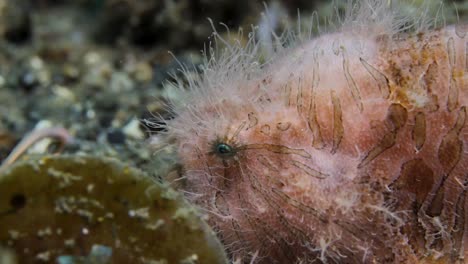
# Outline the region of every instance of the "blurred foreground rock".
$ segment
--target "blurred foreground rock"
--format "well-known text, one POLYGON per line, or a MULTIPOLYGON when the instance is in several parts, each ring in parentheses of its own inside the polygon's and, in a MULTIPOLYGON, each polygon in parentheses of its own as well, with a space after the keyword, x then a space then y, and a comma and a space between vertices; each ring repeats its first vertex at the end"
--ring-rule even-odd
POLYGON ((212 231, 199 217, 193 207, 184 202, 179 194, 163 184, 158 183, 138 170, 123 165, 115 160, 90 157, 64 156, 66 157, 46 157, 33 161, 20 162, 0 174, 0 260, 15 263, 16 259, 21 263, 219 263, 227 263, 222 247, 212 231))

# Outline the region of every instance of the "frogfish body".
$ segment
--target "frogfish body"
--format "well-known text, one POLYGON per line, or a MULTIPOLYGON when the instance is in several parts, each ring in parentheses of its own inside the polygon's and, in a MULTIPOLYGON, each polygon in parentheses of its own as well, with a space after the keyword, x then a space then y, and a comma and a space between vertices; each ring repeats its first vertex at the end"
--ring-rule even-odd
POLYGON ((466 191, 468 184, 468 39, 466 26, 458 25, 412 33, 352 30, 343 30, 303 42, 278 54, 265 65, 260 65, 249 56, 256 52, 232 48, 228 56, 215 62, 209 62, 202 78, 191 81, 190 102, 175 110, 178 117, 168 123, 168 130, 174 138, 184 170, 185 190, 189 198, 206 212, 209 222, 218 233, 232 258, 240 263, 365 263, 463 263, 468 261, 468 201, 466 191))

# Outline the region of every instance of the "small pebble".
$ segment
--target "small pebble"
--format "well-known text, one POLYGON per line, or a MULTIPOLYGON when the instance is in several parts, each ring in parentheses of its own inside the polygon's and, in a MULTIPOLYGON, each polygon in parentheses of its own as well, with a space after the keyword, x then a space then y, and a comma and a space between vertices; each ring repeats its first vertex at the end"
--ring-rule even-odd
POLYGON ((106 137, 108 142, 112 144, 124 144, 126 139, 126 137, 124 133, 120 129, 116 129, 108 132, 106 137))
POLYGON ((28 92, 32 92, 39 84, 39 82, 37 76, 31 71, 27 70, 20 74, 20 75, 18 78, 18 83, 21 88, 25 91, 28 92))

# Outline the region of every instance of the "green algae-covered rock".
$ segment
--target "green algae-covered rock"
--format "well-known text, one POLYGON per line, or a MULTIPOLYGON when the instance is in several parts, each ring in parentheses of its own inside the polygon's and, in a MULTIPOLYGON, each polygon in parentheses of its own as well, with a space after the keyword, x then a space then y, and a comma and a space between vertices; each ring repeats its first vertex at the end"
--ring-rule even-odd
POLYGON ((0 247, 15 253, 19 263, 151 263, 227 263, 222 247, 211 230, 197 215, 193 208, 182 200, 179 194, 166 186, 156 182, 142 172, 111 160, 92 157, 70 157, 46 157, 36 161, 29 161, 17 164, 0 173, 0 247))

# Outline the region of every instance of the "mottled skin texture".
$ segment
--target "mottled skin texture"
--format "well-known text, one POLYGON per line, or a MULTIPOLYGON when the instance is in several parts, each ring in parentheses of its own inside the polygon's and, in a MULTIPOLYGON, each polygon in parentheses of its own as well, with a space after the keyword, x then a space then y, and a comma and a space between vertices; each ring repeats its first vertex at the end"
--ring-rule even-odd
POLYGON ((468 97, 468 63, 466 27, 459 26, 415 35, 380 36, 358 39, 354 33, 334 33, 305 43, 272 64, 261 78, 250 80, 244 89, 258 92, 257 99, 220 98, 218 105, 199 103, 196 107, 208 119, 213 118, 213 129, 192 130, 193 138, 176 138, 187 182, 186 190, 193 194, 189 197, 208 212, 210 223, 217 231, 233 258, 248 263, 252 255, 258 251, 257 263, 434 263, 462 263, 468 259, 468 206, 465 189, 468 184, 468 129, 466 124, 468 97))

